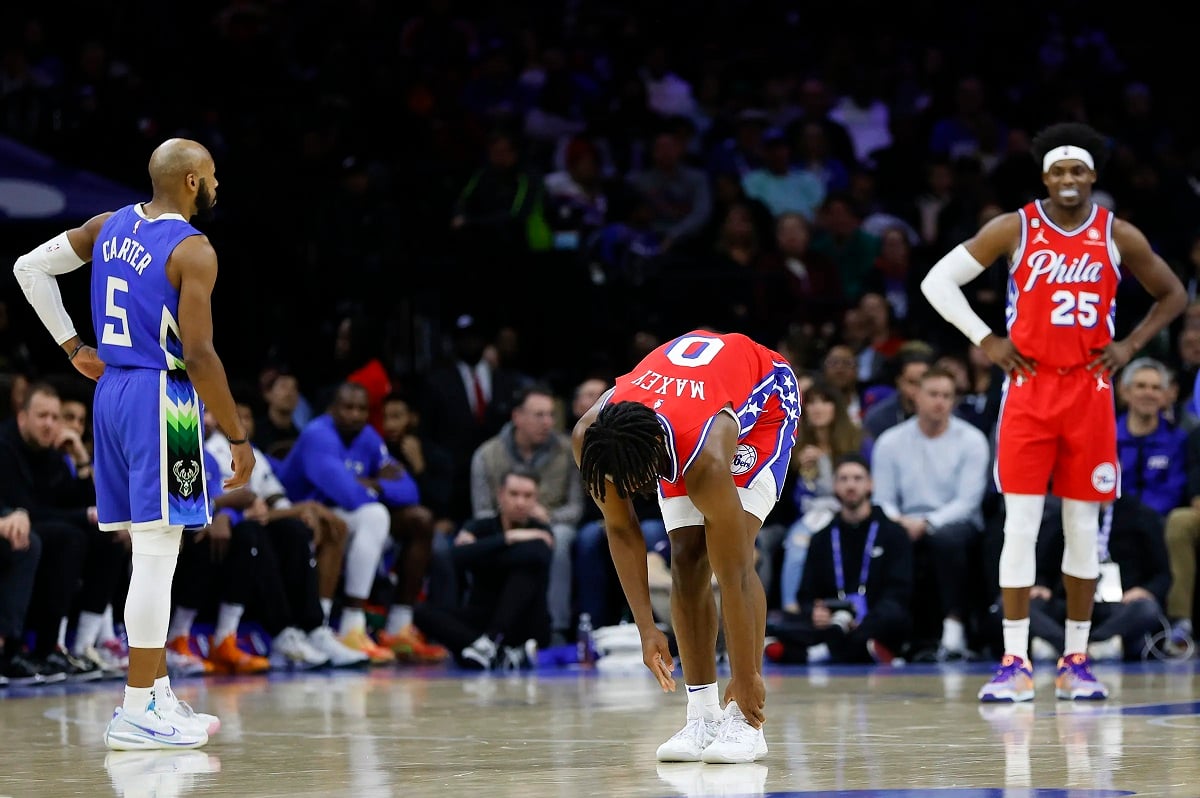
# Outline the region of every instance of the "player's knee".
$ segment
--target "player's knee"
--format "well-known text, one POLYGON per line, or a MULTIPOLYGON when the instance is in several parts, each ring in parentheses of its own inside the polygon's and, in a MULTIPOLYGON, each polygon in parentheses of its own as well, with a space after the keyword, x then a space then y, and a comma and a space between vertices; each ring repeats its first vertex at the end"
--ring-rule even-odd
POLYGON ((132 553, 136 555, 142 555, 156 557, 177 557, 182 539, 183 528, 179 526, 164 526, 155 528, 135 531, 130 534, 132 553))
POLYGON ((1172 510, 1167 516, 1165 526, 1165 536, 1168 543, 1182 543, 1194 540, 1200 530, 1200 511, 1192 507, 1182 507, 1172 510))

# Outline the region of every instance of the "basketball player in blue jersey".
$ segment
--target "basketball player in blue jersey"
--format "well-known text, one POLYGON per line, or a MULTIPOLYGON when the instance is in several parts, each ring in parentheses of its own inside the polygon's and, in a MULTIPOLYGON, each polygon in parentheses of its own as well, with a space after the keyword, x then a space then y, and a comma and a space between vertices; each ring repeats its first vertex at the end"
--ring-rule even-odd
POLYGON ((220 724, 216 717, 195 712, 171 692, 165 658, 172 582, 183 529, 205 527, 211 520, 204 480, 201 399, 231 438, 233 476, 224 483, 226 490, 247 484, 255 459, 239 419, 223 367, 212 343, 211 296, 217 274, 217 259, 211 243, 189 221, 209 214, 215 202, 217 184, 212 156, 200 143, 170 138, 155 149, 148 163, 153 192, 152 200, 97 215, 78 228, 68 230, 16 260, 14 272, 29 302, 76 369, 98 382, 93 404, 94 472, 100 529, 131 531, 133 567, 125 613, 130 655, 124 702, 115 711, 105 733, 105 743, 113 750, 194 748, 203 745, 220 724), (63 305, 56 278, 92 262, 91 310, 97 348, 82 341, 63 305))

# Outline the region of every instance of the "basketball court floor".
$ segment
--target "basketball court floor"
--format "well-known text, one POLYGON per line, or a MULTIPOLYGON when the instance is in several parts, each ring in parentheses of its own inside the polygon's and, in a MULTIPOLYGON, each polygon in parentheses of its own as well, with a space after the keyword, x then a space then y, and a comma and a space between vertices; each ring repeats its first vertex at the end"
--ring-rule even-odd
POLYGON ((649 674, 638 670, 470 674, 443 668, 213 678, 180 682, 176 691, 198 709, 219 714, 224 726, 203 749, 185 752, 109 753, 100 735, 121 693, 121 682, 0 690, 0 795, 13 798, 234 796, 241 798, 344 796, 352 798, 481 796, 487 798, 598 798, 602 796, 807 796, 818 798, 1108 798, 1116 795, 1200 797, 1200 667, 1194 661, 1096 668, 1112 689, 1113 699, 1095 705, 1055 701, 1050 666, 1037 671, 1039 695, 1033 704, 981 706, 974 694, 989 672, 985 665, 911 665, 900 668, 775 668, 768 671, 768 756, 756 765, 657 764, 654 749, 683 723, 686 696, 661 694, 649 674))

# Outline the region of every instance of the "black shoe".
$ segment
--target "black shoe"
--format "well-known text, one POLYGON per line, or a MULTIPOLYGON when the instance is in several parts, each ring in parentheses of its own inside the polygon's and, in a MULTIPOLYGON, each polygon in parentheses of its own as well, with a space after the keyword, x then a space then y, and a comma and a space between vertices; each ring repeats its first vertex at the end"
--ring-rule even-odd
POLYGON ((103 677, 103 671, 94 663, 88 660, 75 657, 65 650, 57 647, 47 655, 43 662, 50 669, 64 673, 67 680, 73 682, 81 682, 94 681, 103 677))
POLYGON ((20 653, 12 656, 2 667, 2 673, 10 686, 31 686, 64 681, 66 677, 65 673, 57 674, 50 680, 39 664, 25 655, 20 653))

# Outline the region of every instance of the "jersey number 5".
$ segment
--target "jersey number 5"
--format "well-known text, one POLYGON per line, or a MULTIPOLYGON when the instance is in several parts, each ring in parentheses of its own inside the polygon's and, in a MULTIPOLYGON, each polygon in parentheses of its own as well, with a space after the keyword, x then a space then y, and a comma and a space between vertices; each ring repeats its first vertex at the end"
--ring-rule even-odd
POLYGON ((127 281, 110 275, 107 280, 106 291, 105 314, 106 319, 102 332, 101 343, 108 345, 126 347, 132 346, 126 309, 117 303, 115 295, 119 292, 128 296, 129 288, 127 281))
POLYGON ((1080 292, 1076 294, 1069 290, 1058 290, 1052 294, 1051 299, 1055 306, 1050 315, 1052 324, 1056 326, 1079 326, 1087 328, 1095 327, 1099 319, 1097 306, 1100 301, 1100 295, 1092 292, 1080 292))

